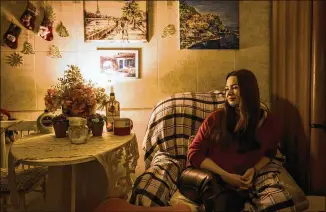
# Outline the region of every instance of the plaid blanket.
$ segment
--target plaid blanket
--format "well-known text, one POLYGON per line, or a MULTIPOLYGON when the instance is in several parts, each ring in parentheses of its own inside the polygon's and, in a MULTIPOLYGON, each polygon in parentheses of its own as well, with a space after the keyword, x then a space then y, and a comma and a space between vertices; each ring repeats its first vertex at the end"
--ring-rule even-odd
POLYGON ((224 94, 217 90, 207 93, 192 93, 188 92, 184 93, 179 93, 161 101, 156 105, 152 112, 143 141, 143 149, 145 152, 145 169, 149 168, 152 160, 157 150, 167 152, 171 155, 184 162, 186 161, 188 141, 189 136, 195 135, 204 119, 212 112, 218 108, 223 106, 224 100, 224 94))
POLYGON ((143 149, 145 152, 144 162, 145 161, 145 171, 142 175, 138 177, 133 186, 133 189, 129 197, 128 201, 133 204, 147 206, 164 206, 169 205, 169 201, 171 197, 177 189, 176 182, 186 164, 188 145, 188 139, 191 135, 195 135, 204 119, 212 112, 218 108, 223 107, 224 99, 224 94, 217 90, 206 93, 193 93, 189 92, 183 93, 178 93, 157 103, 152 112, 143 141, 143 149))
MULTIPOLYGON (((207 93, 179 93, 161 101, 155 106, 151 115, 143 141, 143 149, 145 152, 145 172, 136 179, 132 191, 129 195, 128 201, 132 204, 146 206, 169 206, 172 195, 177 191, 177 180, 186 165, 188 146, 190 141, 189 137, 196 134, 202 122, 208 115, 219 107, 223 107, 224 99, 223 93, 219 91, 214 91, 207 93)), ((290 204, 293 204, 290 194, 280 188, 269 192, 265 189, 255 190, 252 195, 253 204, 246 204, 248 211, 256 211, 259 204, 259 197, 257 200, 257 195, 268 197, 273 202, 274 200, 285 201, 290 204)), ((280 167, 278 166, 284 162, 284 157, 278 150, 278 154, 273 163, 278 165, 276 171, 274 166, 266 166, 268 179, 270 174, 279 173, 280 167)), ((257 188, 271 183, 265 177, 257 178, 257 188)), ((260 209, 267 209, 263 207, 272 207, 273 205, 264 204, 259 206, 260 209)))

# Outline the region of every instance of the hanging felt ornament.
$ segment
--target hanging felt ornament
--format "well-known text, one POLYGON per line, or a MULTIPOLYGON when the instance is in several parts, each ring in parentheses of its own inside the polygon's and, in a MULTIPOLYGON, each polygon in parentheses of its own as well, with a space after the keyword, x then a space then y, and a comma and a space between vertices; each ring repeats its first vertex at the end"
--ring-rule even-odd
POLYGON ((21 28, 13 23, 11 23, 7 31, 3 36, 3 40, 5 44, 9 47, 13 49, 16 49, 18 44, 17 45, 18 39, 18 38, 21 32, 21 28))
POLYGON ((33 50, 32 44, 27 41, 25 41, 23 45, 23 50, 21 52, 24 54, 35 54, 35 52, 33 50))
POLYGON ((27 5, 26 9, 20 18, 20 21, 22 25, 26 28, 30 30, 34 30, 35 26, 35 23, 36 17, 38 14, 38 12, 35 6, 29 1, 27 1, 27 5))
POLYGON ((7 57, 7 64, 8 64, 13 67, 19 66, 23 64, 23 58, 20 54, 15 52, 16 53, 13 53, 8 56, 7 57))
POLYGON ((169 1, 169 0, 167 2, 167 8, 168 22, 171 23, 167 25, 163 30, 163 32, 161 36, 163 38, 172 37, 176 32, 176 28, 174 24, 171 24, 172 20, 170 19, 173 19, 175 17, 173 13, 173 1, 169 1))
POLYGON ((57 25, 56 30, 56 31, 60 37, 68 37, 69 35, 69 33, 65 26, 63 24, 61 20, 60 23, 57 25))
POLYGON ((50 48, 49 54, 51 58, 62 58, 62 55, 61 55, 58 47, 54 45, 53 44, 50 48))
POLYGON ((44 40, 51 41, 53 38, 53 34, 52 30, 53 26, 53 23, 55 19, 55 14, 53 11, 53 7, 47 4, 46 5, 44 8, 44 17, 39 28, 39 30, 38 35, 44 39, 44 40))
POLYGON ((170 37, 176 33, 176 29, 174 25, 170 24, 166 26, 163 31, 162 38, 170 37))

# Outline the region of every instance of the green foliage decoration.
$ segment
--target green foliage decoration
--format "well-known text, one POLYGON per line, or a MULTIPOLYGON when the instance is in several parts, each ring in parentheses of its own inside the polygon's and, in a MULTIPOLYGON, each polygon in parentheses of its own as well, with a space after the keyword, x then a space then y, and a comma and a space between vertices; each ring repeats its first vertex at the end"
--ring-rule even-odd
POLYGON ((7 57, 7 64, 8 64, 13 67, 15 67, 19 66, 23 64, 23 59, 22 55, 19 55, 21 54, 14 52, 16 53, 13 53, 8 56, 7 57))
POLYGON ((34 50, 33 49, 32 44, 27 41, 25 41, 23 45, 23 50, 21 52, 24 54, 35 54, 34 50))
POLYGON ((44 15, 48 21, 53 23, 54 22, 56 18, 56 14, 54 13, 53 8, 52 6, 46 3, 44 10, 44 15))
POLYGON ((60 23, 57 25, 56 30, 56 31, 60 37, 68 37, 69 35, 69 33, 67 29, 63 24, 61 20, 60 23))

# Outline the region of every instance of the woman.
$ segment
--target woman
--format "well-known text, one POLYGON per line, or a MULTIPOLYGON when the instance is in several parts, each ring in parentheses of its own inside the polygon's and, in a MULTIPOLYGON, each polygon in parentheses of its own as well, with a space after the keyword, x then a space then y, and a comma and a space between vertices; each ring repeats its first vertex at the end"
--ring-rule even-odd
MULTIPOLYGON (((243 69, 229 73, 226 78, 225 96, 226 95, 225 107, 212 113, 205 119, 193 141, 189 147, 188 156, 188 168, 184 171, 179 179, 179 189, 181 193, 190 199, 198 203, 204 202, 206 211, 241 211, 244 207, 244 203, 249 201, 249 194, 253 194, 252 184, 256 178, 257 172, 267 165, 276 154, 278 145, 282 134, 280 125, 275 116, 262 109, 261 110, 258 84, 256 78, 252 72, 248 70, 243 69)), ((274 211, 280 208, 292 206, 291 202, 281 203, 275 209, 275 199, 269 202, 265 199, 260 201, 261 196, 255 198, 255 203, 266 204, 254 207, 274 211)))

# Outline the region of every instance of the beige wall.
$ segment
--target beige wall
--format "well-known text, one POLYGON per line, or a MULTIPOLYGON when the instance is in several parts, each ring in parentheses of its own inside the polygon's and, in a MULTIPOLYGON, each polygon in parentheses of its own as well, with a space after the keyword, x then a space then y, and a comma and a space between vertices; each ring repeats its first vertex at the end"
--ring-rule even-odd
MULTIPOLYGON (((240 1, 240 50, 179 50, 179 42, 178 33, 169 38, 161 38, 164 26, 174 23, 178 30, 178 1, 173 1, 171 10, 167 7, 167 1, 149 1, 149 42, 140 44, 112 44, 104 42, 98 43, 85 43, 83 35, 83 1, 48 1, 53 6, 56 17, 55 26, 61 20, 71 35, 66 38, 59 37, 55 31, 53 41, 46 41, 22 27, 22 32, 19 38, 18 47, 15 51, 21 51, 23 42, 27 40, 34 45, 35 55, 23 55, 24 64, 18 68, 14 68, 6 64, 6 57, 15 50, 1 45, 1 107, 13 111, 16 118, 36 119, 44 108, 44 95, 47 88, 57 82, 57 78, 61 77, 67 64, 77 64, 81 69, 85 77, 93 80, 106 87, 106 79, 97 76, 95 67, 97 47, 141 48, 140 79, 136 79, 116 82, 115 89, 117 99, 121 102, 122 116, 133 118, 140 149, 141 158, 139 164, 138 174, 143 171, 141 143, 152 108, 158 100, 177 92, 190 91, 206 91, 223 88, 226 73, 239 68, 245 68, 253 70, 258 79, 261 91, 262 100, 269 103, 269 69, 270 1, 240 1), (62 59, 55 59, 48 56, 48 49, 53 44, 59 47, 62 55, 62 59)), ((26 1, 1 1, 1 37, 9 27, 9 20, 19 25, 19 18, 25 9, 26 1)), ((40 25, 43 15, 42 10, 36 21, 36 26, 40 25)), ((38 1, 35 6, 39 7, 42 1, 38 1)))

